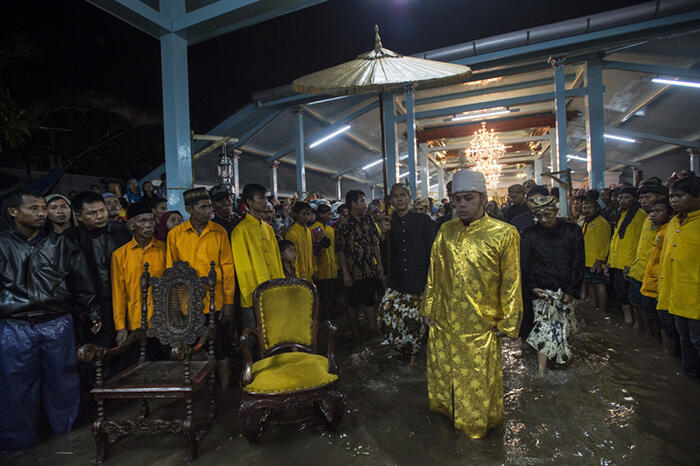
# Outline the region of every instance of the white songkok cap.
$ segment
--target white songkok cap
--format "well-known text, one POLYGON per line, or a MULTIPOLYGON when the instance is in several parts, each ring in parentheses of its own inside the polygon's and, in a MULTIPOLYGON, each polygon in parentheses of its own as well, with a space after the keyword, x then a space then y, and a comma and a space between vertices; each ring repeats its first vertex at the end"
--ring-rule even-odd
POLYGON ((452 182, 452 193, 467 192, 471 191, 487 194, 486 180, 483 173, 466 169, 460 169, 454 174, 452 182))

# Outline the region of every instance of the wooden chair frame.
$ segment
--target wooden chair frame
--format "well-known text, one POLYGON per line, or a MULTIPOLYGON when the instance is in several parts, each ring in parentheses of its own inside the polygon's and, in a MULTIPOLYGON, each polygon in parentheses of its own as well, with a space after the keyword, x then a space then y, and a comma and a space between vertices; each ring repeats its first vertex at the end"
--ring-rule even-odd
MULTIPOLYGON (((321 387, 287 393, 254 393, 246 391, 245 387, 253 381, 252 369, 253 359, 247 342, 251 334, 258 338, 258 354, 261 359, 291 349, 301 352, 316 354, 319 325, 317 321, 318 311, 318 295, 315 285, 303 279, 293 278, 267 280, 256 288, 253 298, 256 321, 256 329, 246 328, 240 337, 240 345, 244 358, 245 364, 241 377, 242 396, 239 411, 239 423, 241 430, 252 444, 257 442, 265 426, 271 423, 298 423, 313 417, 315 413, 319 414, 329 430, 334 432, 341 420, 345 410, 344 394, 337 388, 337 380, 321 387), (272 287, 299 285, 309 288, 313 294, 312 325, 312 342, 310 346, 294 342, 282 342, 268 349, 264 348, 264 336, 261 306, 261 295, 272 287), (299 418, 286 418, 281 414, 313 406, 313 413, 299 418)), ((328 343, 326 353, 329 365, 329 373, 338 374, 339 370, 335 357, 335 334, 338 328, 328 320, 324 325, 328 332, 328 343)))
POLYGON ((197 455, 201 438, 207 430, 216 413, 215 394, 214 326, 216 272, 214 261, 207 277, 201 277, 185 262, 176 262, 172 268, 166 270, 161 278, 150 276, 146 262, 141 279, 142 302, 141 307, 141 327, 130 333, 122 344, 113 348, 105 348, 90 344, 82 345, 78 351, 78 359, 87 363, 96 361, 96 385, 91 391, 95 398, 97 407, 97 418, 92 427, 97 449, 96 463, 101 464, 109 458, 109 446, 128 434, 151 434, 167 432, 185 435, 189 444, 188 459, 193 460, 197 455), (171 346, 171 360, 163 363, 167 370, 183 370, 182 383, 166 385, 132 385, 119 383, 140 369, 145 370, 149 363, 146 359, 147 336, 155 336, 163 343, 171 346), (184 284, 189 286, 189 312, 194 313, 186 331, 176 333, 168 329, 165 319, 159 312, 160 306, 166 306, 170 290, 175 284, 184 284), (182 398, 185 403, 185 418, 172 420, 149 419, 148 398, 182 398), (137 419, 113 420, 105 416, 104 403, 105 399, 141 399, 141 409, 137 419), (103 367, 106 360, 124 355, 135 342, 140 345, 139 360, 135 364, 104 382, 103 367), (194 394, 207 383, 210 395, 208 418, 203 423, 195 424, 193 416, 192 401, 194 394), (148 298, 148 287, 151 286, 154 304, 154 313, 151 319, 151 329, 147 324, 148 298), (197 361, 193 370, 192 355, 206 350, 207 359, 202 363, 197 361), (203 300, 208 287, 210 301, 208 319, 203 315, 203 300))

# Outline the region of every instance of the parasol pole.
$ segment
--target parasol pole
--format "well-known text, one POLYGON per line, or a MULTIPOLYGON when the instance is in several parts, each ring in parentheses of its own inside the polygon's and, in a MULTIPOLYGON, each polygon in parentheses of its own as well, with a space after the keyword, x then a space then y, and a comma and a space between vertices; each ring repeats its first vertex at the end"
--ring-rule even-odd
POLYGON ((378 93, 379 105, 379 111, 381 143, 382 156, 383 176, 384 207, 387 215, 389 214, 388 192, 387 169, 386 144, 385 137, 384 112, 382 94, 381 92, 378 93))

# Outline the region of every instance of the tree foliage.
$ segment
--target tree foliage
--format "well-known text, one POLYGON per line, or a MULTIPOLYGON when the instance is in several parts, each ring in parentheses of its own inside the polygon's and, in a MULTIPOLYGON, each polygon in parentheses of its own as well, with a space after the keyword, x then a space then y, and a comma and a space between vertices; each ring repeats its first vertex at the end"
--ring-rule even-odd
POLYGON ((29 119, 26 111, 20 109, 12 99, 11 100, 9 89, 0 90, 0 151, 1 153, 5 144, 14 149, 22 146, 31 135, 29 119))

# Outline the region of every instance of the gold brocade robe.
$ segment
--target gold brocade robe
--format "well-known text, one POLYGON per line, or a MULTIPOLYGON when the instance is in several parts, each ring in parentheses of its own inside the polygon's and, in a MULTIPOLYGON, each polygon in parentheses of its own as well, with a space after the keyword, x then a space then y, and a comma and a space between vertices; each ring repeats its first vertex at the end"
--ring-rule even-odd
POLYGON ((428 390, 430 409, 451 416, 456 428, 475 438, 482 438, 489 429, 501 423, 503 416, 503 392, 501 358, 501 340, 493 334, 494 327, 512 337, 517 337, 522 317, 522 303, 520 271, 519 235, 513 226, 486 215, 466 226, 457 218, 443 224, 433 245, 430 266, 421 313, 434 321, 429 332, 427 363, 428 390))

